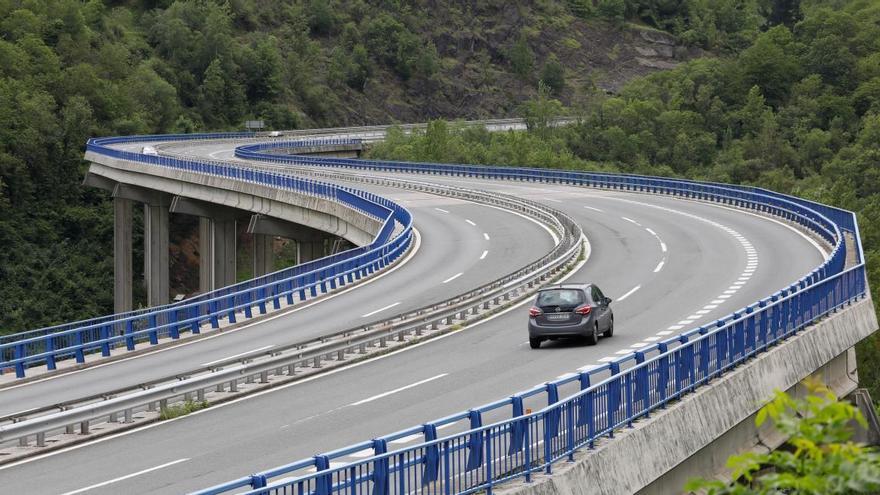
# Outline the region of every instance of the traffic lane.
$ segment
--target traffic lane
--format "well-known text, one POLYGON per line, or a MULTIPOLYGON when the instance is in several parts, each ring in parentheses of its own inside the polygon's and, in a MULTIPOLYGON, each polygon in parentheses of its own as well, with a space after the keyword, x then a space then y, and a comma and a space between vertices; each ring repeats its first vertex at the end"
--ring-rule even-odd
POLYGON ((515 214, 489 207, 419 193, 395 191, 399 199, 408 203, 416 218, 416 225, 422 237, 419 252, 407 263, 388 275, 336 297, 282 316, 173 348, 31 383, 15 388, 0 390, 0 415, 96 394, 182 372, 247 351, 272 346, 279 347, 285 344, 363 324, 451 297, 508 273, 537 259, 552 248, 552 240, 546 231, 534 223, 515 214), (465 274, 449 283, 441 282, 458 273, 465 274), (503 245, 503 257, 491 248, 503 245), (399 304, 385 311, 374 312, 395 303, 399 304), (529 238, 526 243, 509 240, 529 238), (480 260, 482 253, 488 250, 490 254, 480 260), (483 233, 488 233, 492 240, 486 241, 483 233), (465 221, 470 219, 476 227, 465 221))
MULTIPOLYGON (((290 461, 474 406, 476 397, 486 401, 505 396, 602 358, 627 338, 637 338, 641 323, 634 325, 636 334, 618 333, 611 339, 603 339, 598 346, 590 347, 569 343, 534 352, 521 345, 526 338, 524 307, 473 328, 414 349, 292 387, 157 427, 149 437, 139 437, 150 429, 106 443, 125 443, 123 450, 138 448, 144 453, 138 462, 155 465, 167 462, 167 456, 191 458, 186 464, 186 476, 168 492, 199 488, 228 479, 231 472, 246 473, 290 461), (350 405, 375 395, 444 373, 449 374, 422 386, 359 405, 350 405), (160 446, 146 456, 143 444, 160 446), (188 475, 199 472, 189 485, 188 475), (224 435, 210 435, 210 431, 223 431, 224 435), (411 394, 417 392, 419 399, 414 401, 411 394)), ((653 243, 631 243, 630 249, 622 249, 625 240, 636 235, 638 227, 612 216, 591 220, 587 228, 593 229, 593 256, 585 269, 571 278, 620 277, 622 288, 644 276, 641 270, 627 278, 626 259, 656 256, 658 246, 653 243), (607 235, 620 229, 633 229, 622 235, 607 235)), ((676 307, 659 305, 652 297, 615 302, 616 311, 634 315, 649 315, 653 323, 675 320, 676 307)), ((178 467, 172 465, 159 481, 147 476, 130 480, 131 485, 119 485, 136 492, 158 490, 178 467)), ((65 455, 66 460, 83 455, 81 451, 99 449, 84 457, 112 455, 114 447, 98 444, 65 455)), ((128 465, 107 475, 122 476, 140 466, 128 465)))

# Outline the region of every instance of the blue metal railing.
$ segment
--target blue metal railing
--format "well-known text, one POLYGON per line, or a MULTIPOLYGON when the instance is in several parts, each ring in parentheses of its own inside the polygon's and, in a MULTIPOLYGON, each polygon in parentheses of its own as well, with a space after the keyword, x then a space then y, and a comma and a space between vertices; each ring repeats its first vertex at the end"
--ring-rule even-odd
MULTIPOLYGON (((263 184, 333 201, 384 221, 382 227, 370 244, 219 289, 178 303, 92 319, 79 322, 6 336, 0 343, 0 371, 13 367, 17 377, 25 377, 27 367, 45 364, 49 370, 55 369, 58 360, 72 358, 82 364, 87 354, 97 352, 109 357, 112 348, 123 347, 133 351, 137 343, 146 342, 155 345, 164 337, 179 338, 181 332, 189 331, 197 335, 205 324, 218 329, 220 319, 225 318, 232 324, 240 317, 251 318, 255 309, 261 314, 267 313, 267 303, 280 310, 282 298, 292 305, 296 295, 302 300, 356 281, 392 263, 408 249, 412 239, 412 217, 406 209, 391 201, 371 193, 341 186, 238 166, 149 155, 112 148, 108 145, 132 142, 169 141, 183 139, 214 139, 231 136, 224 133, 185 136, 136 136, 93 139, 88 142, 87 151, 118 159, 263 184), (393 236, 397 224, 403 228, 399 235, 393 236)), ((251 134, 235 134, 230 137, 249 137, 251 134)))
POLYGON ((790 286, 714 322, 648 346, 616 360, 467 411, 225 483, 197 493, 204 495, 251 489, 248 494, 328 495, 371 492, 375 495, 408 495, 414 492, 450 495, 492 490, 495 484, 520 476, 528 480, 535 471, 552 472, 553 462, 572 457, 576 449, 592 447, 595 441, 665 405, 823 317, 867 295, 867 283, 864 258, 854 213, 758 188, 651 177, 521 168, 372 161, 276 155, 264 151, 294 147, 289 143, 262 143, 239 147, 235 156, 287 165, 324 166, 570 184, 627 191, 639 191, 702 200, 751 209, 787 219, 815 232, 832 246, 831 254, 821 265, 790 286), (424 437, 424 442, 389 452, 389 442, 418 434, 424 437), (331 468, 331 461, 370 449, 374 456, 331 468), (854 235, 854 266, 847 268, 847 247, 843 233, 854 235), (462 431, 439 438, 438 428, 464 424, 462 431), (531 414, 525 407, 526 401, 541 400, 546 406, 531 414), (559 401, 560 389, 576 387, 571 396, 559 401), (510 416, 485 426, 485 416, 510 416), (271 483, 277 476, 285 479, 271 483))

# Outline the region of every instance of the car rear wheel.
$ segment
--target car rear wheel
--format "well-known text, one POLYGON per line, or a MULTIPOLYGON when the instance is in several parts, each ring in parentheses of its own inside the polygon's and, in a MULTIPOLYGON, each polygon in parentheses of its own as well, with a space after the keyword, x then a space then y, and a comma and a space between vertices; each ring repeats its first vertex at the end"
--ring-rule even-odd
POLYGON ((529 338, 529 343, 531 348, 533 349, 537 349, 540 347, 542 340, 541 338, 529 338))
POLYGON ((614 326, 614 321, 613 317, 611 317, 608 329, 603 333, 603 337, 611 337, 613 336, 614 326))
POLYGON ((599 342, 599 338, 598 321, 593 326, 592 331, 587 337, 587 343, 590 345, 595 345, 599 342))

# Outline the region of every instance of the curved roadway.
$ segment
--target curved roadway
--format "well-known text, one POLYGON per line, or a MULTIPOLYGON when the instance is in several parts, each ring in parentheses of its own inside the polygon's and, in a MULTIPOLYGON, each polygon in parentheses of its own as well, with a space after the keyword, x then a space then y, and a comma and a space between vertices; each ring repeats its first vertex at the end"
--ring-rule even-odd
MULTIPOLYGON (((528 348, 523 305, 460 331, 380 357, 170 421, 0 468, 0 484, 7 493, 182 493, 388 433, 476 406, 602 361, 724 315, 768 295, 799 278, 822 261, 820 250, 800 233, 774 220, 711 204, 650 195, 603 191, 565 186, 406 175, 412 178, 509 193, 543 202, 572 216, 583 228, 592 246, 589 258, 569 279, 595 282, 615 301, 616 335, 593 346, 565 342, 545 343, 539 351, 528 348)), ((23 402, 61 393, 80 396, 110 380, 133 380, 218 359, 283 339, 293 332, 322 331, 360 323, 366 313, 400 302, 377 317, 438 300, 511 271, 546 252, 551 242, 547 232, 528 220, 492 208, 410 192, 370 188, 402 202, 413 211, 423 242, 413 259, 390 275, 313 307, 199 343, 59 378, 0 392, 0 409, 24 409, 23 402)), ((195 146, 201 154, 224 155, 222 144, 195 146)), ((544 405, 533 400, 527 407, 544 405)))

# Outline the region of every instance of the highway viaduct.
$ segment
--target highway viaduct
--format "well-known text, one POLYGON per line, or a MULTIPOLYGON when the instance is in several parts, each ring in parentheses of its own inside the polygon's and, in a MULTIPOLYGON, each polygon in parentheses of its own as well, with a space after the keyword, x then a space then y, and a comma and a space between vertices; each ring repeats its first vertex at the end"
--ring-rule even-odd
MULTIPOLYGON (((734 206, 659 195, 543 183, 374 170, 357 173, 392 180, 413 180, 526 198, 570 216, 583 230, 590 248, 568 277, 598 282, 613 299, 618 320, 615 336, 593 347, 559 342, 534 352, 523 346, 524 307, 519 307, 433 341, 298 382, 261 395, 102 441, 0 467, 0 479, 12 492, 65 493, 87 488, 89 493, 184 493, 471 408, 551 380, 563 381, 559 392, 574 393, 572 375, 596 368, 774 294, 828 260, 834 246, 793 222, 734 206), (162 468, 134 476, 125 476, 158 466, 162 468)), ((458 294, 540 257, 559 241, 536 221, 504 210, 459 199, 339 178, 343 182, 395 200, 413 212, 421 243, 379 280, 301 310, 269 316, 219 337, 66 373, 0 389, 4 413, 37 406, 67 393, 66 399, 179 371, 241 352, 283 345, 292 325, 317 335, 458 294)), ((576 454, 575 462, 556 465, 552 476, 536 475, 530 484, 515 480, 493 488, 507 492, 574 493, 670 493, 690 474, 717 474, 729 453, 749 448, 775 448, 782 440, 752 426, 751 417, 775 389, 802 391, 799 384, 808 376, 820 379, 842 397, 857 387, 853 345, 877 328, 870 297, 862 298, 690 393, 661 411, 576 454)), ((285 237, 326 247, 328 236, 339 236, 357 246, 368 245, 382 226, 378 219, 300 195, 282 195, 258 184, 159 170, 152 166, 87 153, 92 165, 84 183, 112 191, 117 229, 114 238, 117 311, 129 310, 131 278, 131 210, 133 203, 144 203, 149 261, 145 267, 153 305, 167 303, 167 222, 169 214, 199 215, 204 291, 231 283, 229 222, 246 222, 254 235, 285 237)), ((268 166, 234 157, 243 140, 170 141, 159 145, 162 154, 223 161, 260 169, 268 166)), ((346 156, 352 144, 296 150, 346 156)), ((401 448, 420 441, 417 435, 391 442, 401 448)), ((328 136, 357 137, 359 130, 345 130, 328 136)), ((364 457, 348 456, 335 459, 332 467, 364 457)), ((453 424, 448 431, 467 430, 467 425, 453 424)), ((306 167, 295 173, 316 174, 317 170, 306 167)), ((363 136, 375 140, 375 129, 363 136)))

